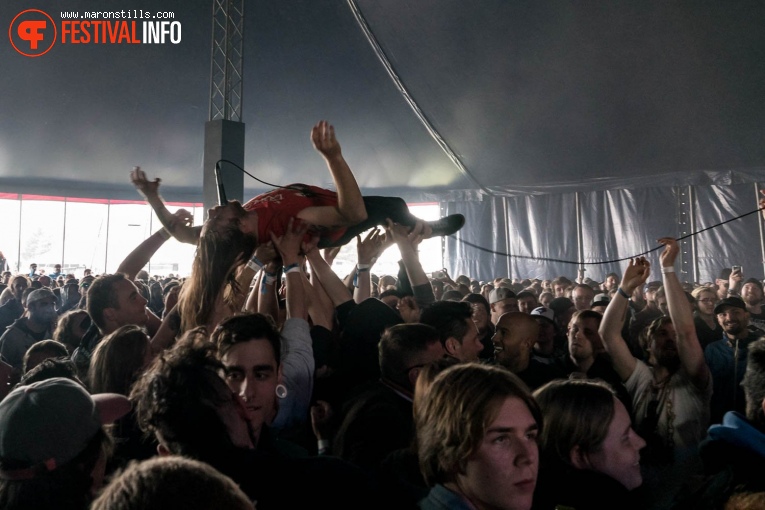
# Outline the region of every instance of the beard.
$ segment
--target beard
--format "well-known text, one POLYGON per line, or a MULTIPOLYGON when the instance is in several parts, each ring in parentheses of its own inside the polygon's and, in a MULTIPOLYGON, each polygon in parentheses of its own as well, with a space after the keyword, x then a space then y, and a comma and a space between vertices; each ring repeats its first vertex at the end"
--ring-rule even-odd
POLYGON ((723 326, 725 333, 733 336, 737 336, 744 331, 744 328, 740 322, 731 323, 723 326))
POLYGON ((671 352, 664 351, 659 354, 656 359, 658 364, 659 365, 666 368, 671 372, 677 371, 680 367, 681 362, 679 357, 676 351, 669 351, 671 352))
POLYGON ((50 311, 30 312, 30 320, 39 324, 46 324, 50 323, 55 319, 56 315, 55 309, 50 311))

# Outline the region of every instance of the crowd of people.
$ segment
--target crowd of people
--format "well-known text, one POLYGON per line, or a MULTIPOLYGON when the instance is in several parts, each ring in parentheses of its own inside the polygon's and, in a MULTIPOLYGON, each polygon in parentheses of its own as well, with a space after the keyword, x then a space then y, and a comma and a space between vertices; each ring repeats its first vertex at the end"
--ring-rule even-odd
POLYGON ((559 276, 548 280, 497 278, 483 283, 466 275, 426 274, 417 249, 423 238, 459 231, 465 219, 455 215, 429 224, 410 215, 401 199, 361 196, 330 125, 321 121, 311 132, 312 142, 328 164, 337 192, 297 184, 260 196, 243 205, 233 202, 214 207, 202 227, 193 226, 188 212, 169 213, 159 194, 160 183, 136 167, 130 177, 164 225, 127 255, 114 275, 39 275, 34 264, 26 274, 2 273, 0 306, 0 509, 277 508, 405 508, 440 509, 761 508, 765 497, 765 325, 762 281, 745 278, 740 267, 722 269, 717 281, 704 284, 681 282, 674 268, 679 249, 675 238, 664 238, 658 269, 640 257, 600 281, 559 276), (198 246, 189 277, 151 276, 141 269, 170 237, 198 246), (341 280, 331 269, 339 245, 355 239, 358 261, 354 271, 341 280), (397 275, 374 275, 374 263, 393 244, 402 254, 397 275))

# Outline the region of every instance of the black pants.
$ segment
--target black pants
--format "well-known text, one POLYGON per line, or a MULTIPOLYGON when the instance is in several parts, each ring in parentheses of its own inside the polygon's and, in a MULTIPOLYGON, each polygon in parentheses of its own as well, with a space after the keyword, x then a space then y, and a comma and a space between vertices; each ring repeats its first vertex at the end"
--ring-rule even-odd
POLYGON ((395 223, 410 226, 414 226, 416 222, 417 218, 411 214, 405 201, 399 197, 365 196, 363 198, 367 214, 367 219, 359 224, 348 227, 345 234, 339 239, 333 242, 327 239, 321 239, 318 246, 321 248, 345 245, 361 233, 366 231, 376 226, 386 225, 386 219, 390 218, 395 223))

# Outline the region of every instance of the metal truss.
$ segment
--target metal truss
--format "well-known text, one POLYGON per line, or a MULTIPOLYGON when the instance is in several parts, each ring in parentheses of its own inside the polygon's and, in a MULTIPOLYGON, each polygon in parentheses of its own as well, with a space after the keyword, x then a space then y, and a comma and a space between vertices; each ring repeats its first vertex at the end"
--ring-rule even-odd
POLYGON ((243 57, 244 19, 244 0, 213 0, 213 16, 210 97, 209 120, 229 120, 241 122, 242 116, 243 57))

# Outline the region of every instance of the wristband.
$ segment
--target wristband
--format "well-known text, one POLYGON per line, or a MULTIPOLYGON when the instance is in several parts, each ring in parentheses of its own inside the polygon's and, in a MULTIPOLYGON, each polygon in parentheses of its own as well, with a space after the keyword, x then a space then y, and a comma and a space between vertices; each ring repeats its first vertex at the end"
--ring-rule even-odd
POLYGON ((267 294, 267 285, 272 285, 276 280, 276 273, 265 273, 262 279, 261 288, 261 294, 267 294))
POLYGON ((158 231, 161 237, 165 240, 169 240, 172 235, 171 234, 166 228, 164 228, 158 231))
POLYGON ((620 287, 618 287, 617 292, 619 294, 624 297, 624 298, 629 300, 630 298, 630 296, 620 287))
POLYGON ((254 256, 247 262, 247 267, 251 269, 256 272, 260 271, 264 266, 265 264, 260 261, 256 256, 254 256))
POLYGON ((317 447, 319 455, 323 454, 328 453, 331 445, 330 446, 330 441, 325 439, 319 439, 317 442, 317 447))
POLYGON ((301 271, 298 263, 294 263, 286 266, 284 268, 283 272, 286 274, 292 273, 301 271))
POLYGON ((369 272, 370 270, 370 264, 358 264, 357 267, 353 280, 353 285, 355 288, 359 288, 358 279, 360 273, 363 272, 369 272))
POLYGON ((668 266, 670 267, 662 267, 661 270, 662 274, 675 273, 675 268, 672 266, 668 266))

